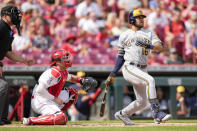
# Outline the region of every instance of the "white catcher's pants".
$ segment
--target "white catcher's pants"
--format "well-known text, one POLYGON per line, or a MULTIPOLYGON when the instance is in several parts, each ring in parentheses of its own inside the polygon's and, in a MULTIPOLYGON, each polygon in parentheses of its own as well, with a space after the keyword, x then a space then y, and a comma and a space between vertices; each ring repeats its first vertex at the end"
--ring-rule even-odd
MULTIPOLYGON (((54 101, 50 100, 47 99, 43 97, 38 95, 34 95, 34 97, 31 102, 31 106, 35 113, 36 112, 38 114, 42 115, 55 114, 57 112, 61 111, 61 110, 64 106, 64 104, 60 105, 56 104, 54 101)), ((64 102, 68 102, 69 96, 69 92, 66 90, 62 90, 59 95, 58 98, 62 99, 64 102)))
POLYGON ((126 107, 122 109, 123 116, 124 115, 128 115, 128 116, 133 114, 137 111, 143 109, 148 104, 148 100, 151 99, 157 98, 156 93, 155 85, 155 81, 153 77, 147 73, 147 69, 142 69, 137 67, 133 65, 125 64, 123 67, 122 71, 124 79, 133 84, 133 86, 134 92, 136 96, 136 100, 132 102, 126 107))

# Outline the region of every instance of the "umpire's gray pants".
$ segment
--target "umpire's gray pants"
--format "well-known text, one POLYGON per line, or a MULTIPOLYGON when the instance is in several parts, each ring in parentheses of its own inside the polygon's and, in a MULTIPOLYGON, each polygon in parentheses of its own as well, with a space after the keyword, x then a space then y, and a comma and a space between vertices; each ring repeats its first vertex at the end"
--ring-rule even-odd
POLYGON ((8 119, 8 112, 9 98, 9 92, 8 94, 9 90, 8 83, 3 77, 0 77, 0 121, 3 119, 8 119))

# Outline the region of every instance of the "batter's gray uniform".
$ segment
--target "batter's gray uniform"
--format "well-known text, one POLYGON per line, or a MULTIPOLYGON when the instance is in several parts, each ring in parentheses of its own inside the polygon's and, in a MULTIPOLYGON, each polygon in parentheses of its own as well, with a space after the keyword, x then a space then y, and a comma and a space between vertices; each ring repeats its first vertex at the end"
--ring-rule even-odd
POLYGON ((131 115, 137 111, 145 107, 149 99, 153 99, 157 98, 156 93, 155 85, 155 81, 153 77, 147 73, 147 66, 148 56, 150 51, 151 50, 138 45, 138 42, 143 42, 149 44, 153 44, 157 42, 161 42, 157 35, 151 31, 143 29, 136 31, 129 29, 129 30, 121 34, 119 40, 119 55, 124 56, 124 60, 125 60, 124 64, 122 68, 122 72, 125 79, 129 82, 133 84, 134 91, 136 96, 136 100, 131 103, 121 111, 124 114, 131 115))

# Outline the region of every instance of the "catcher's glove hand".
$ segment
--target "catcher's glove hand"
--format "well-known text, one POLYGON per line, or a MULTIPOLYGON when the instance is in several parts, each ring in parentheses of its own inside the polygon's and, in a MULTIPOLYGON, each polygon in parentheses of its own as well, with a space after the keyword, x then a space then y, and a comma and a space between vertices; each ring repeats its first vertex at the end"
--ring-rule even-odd
POLYGON ((114 81, 114 77, 112 76, 108 76, 108 77, 105 82, 105 84, 110 86, 111 85, 112 85, 114 81))
POLYGON ((86 78, 82 78, 80 81, 80 82, 82 85, 82 89, 86 91, 88 91, 93 88, 95 88, 98 84, 97 80, 93 79, 95 78, 89 77, 84 77, 86 78))

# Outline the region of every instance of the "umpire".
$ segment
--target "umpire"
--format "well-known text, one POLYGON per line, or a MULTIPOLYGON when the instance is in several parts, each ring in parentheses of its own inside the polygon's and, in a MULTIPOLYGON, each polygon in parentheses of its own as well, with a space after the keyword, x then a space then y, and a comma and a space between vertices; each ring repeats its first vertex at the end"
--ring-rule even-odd
POLYGON ((33 64, 34 62, 33 60, 29 60, 17 55, 13 51, 12 53, 12 49, 11 45, 14 38, 13 35, 13 31, 11 30, 11 26, 15 25, 19 35, 20 35, 20 30, 21 14, 20 10, 17 7, 13 6, 4 6, 1 11, 0 30, 0 71, 0 125, 8 124, 12 124, 11 123, 8 119, 8 108, 9 102, 8 91, 9 91, 7 82, 4 78, 3 71, 3 64, 1 61, 2 60, 6 57, 11 60, 16 62, 20 62, 25 64, 29 66, 33 64))

